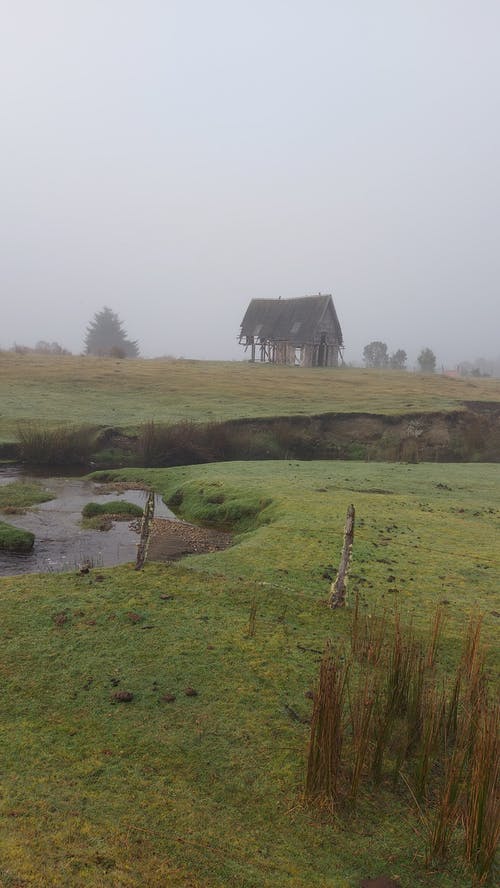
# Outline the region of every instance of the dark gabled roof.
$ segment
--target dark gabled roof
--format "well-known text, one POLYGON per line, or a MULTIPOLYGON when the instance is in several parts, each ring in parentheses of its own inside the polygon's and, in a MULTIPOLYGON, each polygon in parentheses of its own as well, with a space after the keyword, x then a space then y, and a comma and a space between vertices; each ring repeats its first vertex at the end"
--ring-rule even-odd
POLYGON ((335 328, 338 344, 342 346, 342 333, 331 295, 319 295, 288 299, 252 299, 247 309, 241 325, 241 336, 262 338, 276 341, 283 340, 300 345, 313 341, 320 334, 323 319, 331 312, 335 328))

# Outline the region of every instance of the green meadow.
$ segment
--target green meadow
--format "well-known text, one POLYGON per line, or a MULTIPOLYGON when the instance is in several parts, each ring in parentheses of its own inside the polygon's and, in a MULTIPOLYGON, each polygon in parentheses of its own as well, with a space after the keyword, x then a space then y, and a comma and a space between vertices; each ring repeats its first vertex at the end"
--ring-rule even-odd
POLYGON ((500 518, 500 466, 272 461, 106 473, 109 478, 142 480, 162 493, 186 519, 234 530, 234 545, 223 552, 188 558, 177 564, 148 563, 140 573, 127 566, 78 574, 12 577, 0 579, 1 689, 1 829, 0 886, 245 886, 305 886, 357 888, 363 879, 384 874, 407 886, 449 888, 473 884, 457 853, 445 864, 426 866, 426 821, 405 783, 363 789, 356 812, 341 811, 332 817, 326 809, 305 803, 303 794, 311 702, 325 641, 347 656, 355 595, 364 613, 393 615, 396 607, 418 634, 426 632, 438 604, 446 616, 437 658, 436 681, 450 674, 459 656, 464 630, 470 617, 482 613, 488 675, 493 688, 499 675, 495 644, 500 616, 498 546, 500 518), (356 525, 347 609, 335 612, 328 607, 329 588, 340 554, 346 508, 355 503, 356 525))
POLYGON ((22 355, 4 352, 0 356, 0 441, 15 441, 19 422, 40 423, 50 426, 68 424, 131 428, 153 419, 158 422, 192 420, 221 420, 233 418, 333 412, 368 412, 385 414, 460 409, 465 401, 500 401, 500 383, 498 379, 453 379, 437 374, 430 376, 415 373, 353 369, 312 369, 251 364, 246 361, 216 362, 173 360, 122 360, 69 356, 22 355))

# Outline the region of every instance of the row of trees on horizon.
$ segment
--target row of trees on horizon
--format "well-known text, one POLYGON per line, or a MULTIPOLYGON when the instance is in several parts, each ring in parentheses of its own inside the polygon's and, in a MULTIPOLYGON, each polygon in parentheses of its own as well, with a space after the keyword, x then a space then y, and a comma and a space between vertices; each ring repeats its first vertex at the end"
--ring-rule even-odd
MULTIPOLYGON (((102 357, 112 357, 116 359, 136 358, 140 355, 138 342, 129 338, 119 315, 106 306, 94 315, 87 328, 84 341, 84 354, 102 357)), ((387 344, 380 340, 373 340, 363 348, 363 363, 366 368, 375 369, 407 370, 407 353, 403 348, 390 353, 387 344)), ((463 376, 500 376, 500 358, 496 361, 479 358, 474 362, 462 362, 456 370, 463 376)), ((16 344, 9 350, 21 354, 32 353, 54 355, 68 355, 73 354, 57 342, 41 340, 33 347, 16 344)), ((417 358, 418 370, 423 373, 435 373, 437 362, 436 356, 431 348, 423 347, 417 358)))
MULTIPOLYGON (((363 359, 366 367, 373 369, 382 369, 403 370, 407 370, 407 354, 405 350, 400 349, 389 355, 387 344, 379 340, 374 340, 365 346, 363 352, 363 359)), ((420 352, 418 356, 417 361, 420 372, 427 373, 434 373, 436 369, 436 357, 433 351, 429 347, 425 347, 420 352)))

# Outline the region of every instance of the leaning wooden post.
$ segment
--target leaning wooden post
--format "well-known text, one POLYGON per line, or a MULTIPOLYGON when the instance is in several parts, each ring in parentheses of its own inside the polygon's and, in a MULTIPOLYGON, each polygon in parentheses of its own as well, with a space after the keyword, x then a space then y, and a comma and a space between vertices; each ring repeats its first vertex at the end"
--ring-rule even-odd
POLYGON ((151 522, 154 516, 155 493, 152 490, 148 495, 142 518, 140 534, 140 538, 137 551, 135 570, 140 570, 144 565, 147 556, 151 527, 151 522))
POLYGON ((351 559, 354 536, 355 514, 355 507, 351 504, 348 508, 347 512, 342 553, 338 571, 336 578, 331 587, 330 606, 332 608, 344 607, 346 603, 346 594, 347 576, 351 559))

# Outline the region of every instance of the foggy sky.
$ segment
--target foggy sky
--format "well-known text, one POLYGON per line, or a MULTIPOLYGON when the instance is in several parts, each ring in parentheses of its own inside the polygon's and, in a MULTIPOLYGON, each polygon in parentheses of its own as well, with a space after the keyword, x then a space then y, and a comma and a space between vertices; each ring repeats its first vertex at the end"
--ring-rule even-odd
POLYGON ((406 348, 412 363, 422 345, 435 349, 439 365, 500 354, 499 329, 500 227, 499 0, 145 0, 0 0, 0 153, 0 347, 52 339, 79 353, 86 326, 94 313, 107 304, 121 316, 130 337, 139 340, 142 354, 228 359, 244 357, 235 339, 249 298, 332 293, 344 333, 347 361, 360 360, 365 343, 382 338, 391 350, 406 348))

